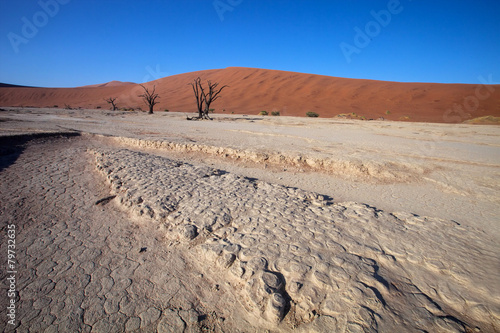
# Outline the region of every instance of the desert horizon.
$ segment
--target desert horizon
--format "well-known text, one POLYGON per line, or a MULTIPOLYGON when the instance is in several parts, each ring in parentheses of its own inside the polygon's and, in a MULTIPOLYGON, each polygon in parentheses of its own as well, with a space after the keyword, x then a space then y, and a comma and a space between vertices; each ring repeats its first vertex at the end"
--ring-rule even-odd
MULTIPOLYGON (((260 111, 277 112, 283 116, 298 116, 305 117, 307 112, 315 112, 321 117, 339 117, 366 120, 383 118, 388 120, 447 123, 476 122, 497 123, 500 116, 500 85, 486 84, 475 84, 410 83, 341 78, 284 71, 237 67, 200 71, 170 76, 144 83, 147 88, 155 87, 160 99, 155 107, 157 111, 196 112, 196 104, 190 85, 198 76, 204 81, 210 80, 228 86, 222 93, 222 98, 212 104, 215 113, 258 115, 260 111)), ((148 109, 139 96, 142 92, 140 85, 132 82, 111 81, 111 82, 72 88, 14 87, 0 86, 0 105, 7 106, 48 107, 64 107, 92 109, 109 109, 109 104, 104 100, 114 96, 118 109, 148 109)))

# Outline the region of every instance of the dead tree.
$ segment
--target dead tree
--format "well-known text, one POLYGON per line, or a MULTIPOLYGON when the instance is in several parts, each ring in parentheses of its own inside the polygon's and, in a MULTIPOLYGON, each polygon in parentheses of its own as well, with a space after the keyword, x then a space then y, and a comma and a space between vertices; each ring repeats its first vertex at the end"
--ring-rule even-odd
POLYGON ((228 85, 225 85, 218 89, 219 83, 213 83, 209 80, 207 81, 208 87, 208 91, 206 92, 202 85, 201 78, 199 77, 193 81, 195 82, 190 84, 193 89, 195 95, 197 106, 198 113, 198 117, 186 118, 189 120, 197 120, 206 119, 213 120, 209 116, 210 106, 216 99, 220 97, 220 92, 228 85))
POLYGON ((148 105, 149 109, 149 114, 153 114, 153 110, 154 106, 160 102, 155 101, 159 98, 160 98, 158 94, 154 92, 156 88, 157 87, 153 86, 153 89, 150 93, 149 89, 142 85, 139 85, 144 89, 144 93, 138 96, 143 98, 144 102, 148 105))
POLYGON ((110 97, 104 100, 106 101, 106 102, 112 105, 112 109, 114 112, 117 108, 115 102, 117 98, 115 97, 110 97))

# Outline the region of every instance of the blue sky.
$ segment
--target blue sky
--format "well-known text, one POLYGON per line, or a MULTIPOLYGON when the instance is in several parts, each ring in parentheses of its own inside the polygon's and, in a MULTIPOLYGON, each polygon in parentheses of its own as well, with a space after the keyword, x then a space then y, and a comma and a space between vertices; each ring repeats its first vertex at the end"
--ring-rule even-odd
POLYGON ((494 82, 500 82, 500 0, 475 1, 461 0, 448 1, 404 0, 375 1, 333 0, 320 1, 306 0, 144 0, 140 1, 118 0, 0 0, 0 82, 33 86, 66 87, 107 82, 113 80, 143 82, 174 74, 233 66, 264 68, 344 77, 407 82, 478 83, 478 76, 492 77, 494 82))

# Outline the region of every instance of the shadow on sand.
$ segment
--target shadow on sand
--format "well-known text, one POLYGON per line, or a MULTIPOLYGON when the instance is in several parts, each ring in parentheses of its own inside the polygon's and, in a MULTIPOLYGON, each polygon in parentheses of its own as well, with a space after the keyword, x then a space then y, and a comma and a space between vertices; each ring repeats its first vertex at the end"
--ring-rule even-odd
POLYGON ((0 172, 7 168, 16 162, 16 161, 21 155, 25 149, 28 143, 33 140, 47 138, 54 138, 69 137, 80 136, 80 133, 76 132, 60 132, 56 133, 52 133, 30 134, 22 135, 4 136, 0 136, 0 172))

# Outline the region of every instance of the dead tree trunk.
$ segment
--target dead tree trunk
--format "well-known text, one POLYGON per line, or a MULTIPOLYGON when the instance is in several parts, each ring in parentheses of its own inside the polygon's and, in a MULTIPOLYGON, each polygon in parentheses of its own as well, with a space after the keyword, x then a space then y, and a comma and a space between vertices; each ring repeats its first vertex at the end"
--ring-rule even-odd
POLYGON ((112 105, 112 109, 114 112, 117 108, 115 102, 117 98, 115 97, 111 97, 107 99, 104 100, 107 102, 111 104, 112 105))
POLYGON ((154 105, 158 104, 157 99, 160 98, 158 94, 154 92, 156 88, 157 87, 153 86, 153 90, 150 92, 148 88, 147 88, 142 85, 139 85, 144 89, 144 93, 138 96, 143 98, 144 102, 148 105, 149 109, 149 114, 153 114, 154 105))
POLYGON ((219 95, 222 90, 228 86, 223 86, 217 90, 219 83, 212 83, 211 81, 207 81, 208 85, 208 92, 205 92, 200 77, 196 78, 193 83, 190 83, 193 89, 195 95, 198 113, 198 117, 186 118, 189 120, 196 120, 207 119, 212 120, 209 115, 210 106, 213 101, 220 97, 219 95))
MULTIPOLYGON (((204 96, 203 98, 204 93, 200 77, 194 80, 194 83, 191 83, 192 88, 195 95, 197 107, 198 115, 197 119, 202 119, 203 117, 203 112, 204 96)), ((190 119, 195 119, 194 117, 190 119)))

